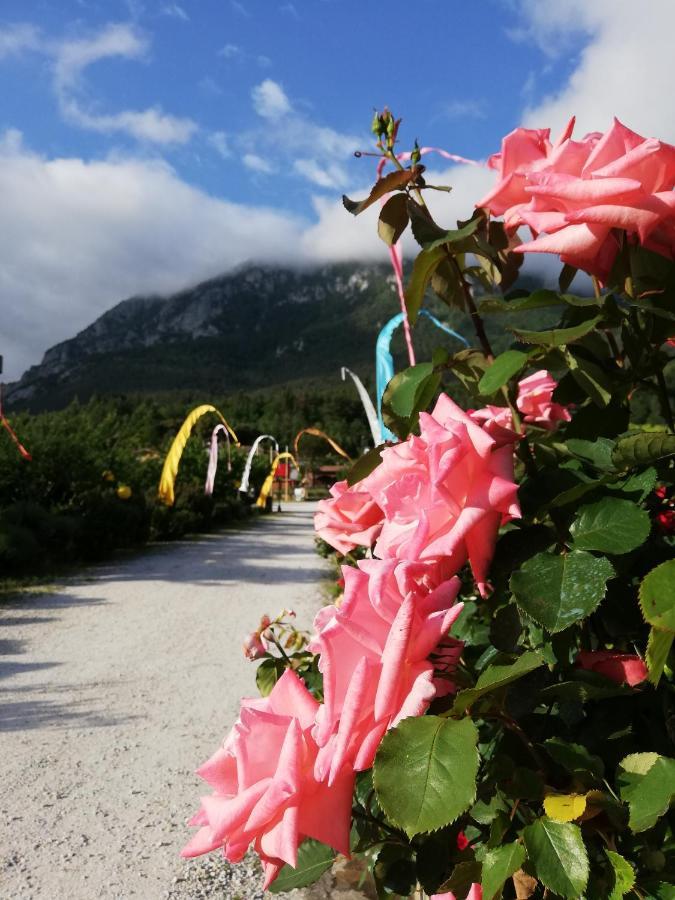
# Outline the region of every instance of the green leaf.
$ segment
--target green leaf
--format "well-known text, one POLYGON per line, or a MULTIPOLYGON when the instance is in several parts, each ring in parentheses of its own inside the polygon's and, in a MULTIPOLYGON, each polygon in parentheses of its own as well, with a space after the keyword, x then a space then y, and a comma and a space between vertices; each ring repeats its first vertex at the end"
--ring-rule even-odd
POLYGON ((646 650, 645 660, 649 673, 648 679, 650 683, 656 686, 658 685, 670 652, 671 647, 675 636, 672 632, 651 628, 646 650))
POLYGON ((555 555, 547 552, 537 554, 525 562, 512 576, 509 584, 519 606, 527 615, 553 633, 561 631, 584 618, 596 609, 604 597, 607 580, 615 574, 611 563, 604 557, 596 558, 586 551, 573 550, 565 555, 555 555))
POLYGON ((612 461, 617 468, 625 469, 636 466, 647 465, 660 459, 675 455, 675 435, 662 432, 641 432, 618 440, 612 454, 612 461))
POLYGON ((508 878, 521 868, 526 856, 523 846, 517 843, 511 843, 488 851, 483 860, 482 875, 481 883, 483 900, 498 900, 501 896, 503 886, 508 878))
POLYGON ((374 784, 378 800, 388 819, 411 837, 419 833, 433 831, 451 823, 473 803, 476 793, 476 781, 479 759, 476 746, 478 735, 475 725, 467 718, 459 721, 433 716, 407 718, 385 735, 378 749, 374 766, 374 784))
POLYGON ((639 494, 638 502, 641 502, 653 491, 657 481, 657 473, 653 466, 641 472, 633 474, 622 482, 612 486, 612 490, 619 490, 623 493, 630 494, 639 494))
POLYGON ((306 886, 313 883, 326 871, 330 868, 336 856, 332 848, 313 839, 307 839, 298 847, 297 867, 292 867, 287 864, 283 866, 277 877, 268 890, 272 893, 279 893, 306 886))
POLYGON ((578 271, 577 268, 568 264, 564 264, 558 279, 559 289, 564 292, 568 290, 578 271))
POLYGON ((435 270, 442 260, 446 259, 444 251, 440 248, 432 250, 422 250, 415 259, 410 280, 405 289, 406 306, 409 318, 411 324, 415 324, 421 307, 428 284, 435 270))
POLYGON ((586 772, 598 777, 602 777, 604 773, 604 764, 601 758, 591 753, 583 746, 579 744, 567 742, 559 738, 550 738, 544 742, 543 746, 550 757, 557 763, 572 774, 580 772, 586 772))
POLYGON ((261 662, 256 671, 256 685, 262 697, 268 696, 271 692, 274 686, 285 670, 284 661, 276 657, 270 657, 261 662))
POLYGON ((615 851, 605 850, 605 853, 612 869, 614 880, 613 888, 608 900, 621 900, 633 887, 635 883, 635 874, 631 865, 625 858, 615 851))
POLYGON ((524 368, 528 361, 529 354, 514 350, 507 350, 495 359, 482 377, 478 385, 479 391, 486 396, 493 394, 524 368))
POLYGON ((436 889, 438 894, 444 894, 448 892, 464 897, 471 888, 472 884, 480 882, 482 869, 481 863, 475 860, 458 863, 455 867, 450 877, 436 889))
POLYGON ((631 692, 624 684, 616 684, 596 673, 579 670, 574 673, 573 680, 557 683, 542 689, 540 696, 547 704, 554 701, 583 703, 590 701, 607 699, 624 695, 631 692))
POLYGON ((638 833, 651 828, 661 816, 666 813, 675 796, 675 760, 655 753, 637 753, 624 758, 620 764, 618 781, 621 799, 629 805, 629 826, 633 832, 638 833))
POLYGON ((433 250, 445 244, 452 245, 460 244, 475 233, 485 222, 485 215, 476 215, 460 228, 452 230, 445 230, 439 227, 430 217, 426 210, 409 197, 408 202, 408 212, 410 217, 413 234, 418 243, 426 250, 433 250))
POLYGON ((610 377, 600 366, 591 361, 576 355, 568 351, 564 354, 572 378, 597 407, 605 408, 611 402, 613 387, 610 377))
POLYGON ((434 270, 431 279, 431 288, 438 297, 451 308, 465 309, 465 296, 459 271, 448 259, 442 259, 439 264, 434 270))
POLYGON ((482 696, 505 686, 520 678, 544 664, 542 657, 536 651, 527 651, 512 664, 488 666, 480 675, 474 688, 467 689, 460 691, 455 700, 452 710, 452 714, 461 714, 482 696))
POLYGON ((524 296, 509 299, 499 296, 488 296, 479 301, 479 311, 483 313, 502 313, 521 312, 536 309, 562 305, 565 301, 560 295, 553 291, 545 289, 540 289, 524 296))
POLYGON ((388 384, 383 397, 383 405, 389 406, 395 414, 404 418, 410 418, 418 408, 417 401, 425 389, 429 379, 434 376, 434 368, 432 363, 422 363, 415 366, 410 367, 395 375, 388 384))
POLYGON ((346 480, 350 486, 355 485, 372 472, 380 464, 382 451, 387 447, 384 443, 371 449, 364 454, 355 462, 346 475, 346 480))
POLYGON ((380 179, 376 182, 367 198, 361 201, 355 201, 351 200, 344 194, 342 198, 343 204, 347 211, 354 215, 358 215, 379 199, 392 191, 401 189, 407 185, 415 173, 411 169, 393 171, 380 179))
POLYGON ((563 898, 579 898, 586 886, 589 874, 589 863, 587 853, 579 827, 571 823, 559 823, 543 817, 524 829, 523 834, 529 860, 533 865, 538 879, 550 890, 563 898))
POLYGON ((570 533, 574 540, 574 548, 582 550, 593 550, 616 555, 627 553, 644 543, 651 529, 651 521, 648 513, 631 501, 613 497, 606 497, 598 501, 581 507, 577 517, 570 527, 570 533))
POLYGON ((675 632, 675 558, 661 564, 650 571, 641 582, 639 593, 640 604, 645 620, 654 627, 666 631, 675 632))
POLYGON ((554 329, 540 332, 517 329, 511 329, 518 339, 529 344, 537 344, 550 347, 561 347, 579 339, 592 331, 601 319, 599 315, 570 328, 554 329))
POLYGON ((396 244, 407 226, 409 219, 407 208, 407 197, 405 193, 397 193, 390 197, 383 206, 378 221, 378 235, 389 246, 396 244))
POLYGON ((616 443, 611 439, 602 437, 594 441, 587 440, 579 438, 570 438, 567 443, 568 450, 575 456, 585 461, 589 462, 596 468, 602 471, 609 470, 613 470, 614 466, 612 459, 612 454, 616 443))
POLYGON ((480 379, 486 370, 489 364, 487 358, 479 351, 471 349, 459 351, 452 356, 448 362, 453 374, 473 396, 478 396, 478 390, 477 386, 480 379))

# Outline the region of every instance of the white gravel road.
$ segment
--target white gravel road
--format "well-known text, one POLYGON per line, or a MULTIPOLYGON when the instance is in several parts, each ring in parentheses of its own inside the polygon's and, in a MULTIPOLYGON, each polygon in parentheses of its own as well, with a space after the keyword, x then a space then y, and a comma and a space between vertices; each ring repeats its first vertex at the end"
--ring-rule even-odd
POLYGON ((263 896, 244 869, 231 876, 219 862, 212 877, 204 867, 181 861, 178 854, 189 833, 185 821, 197 806, 201 788, 193 769, 211 754, 236 717, 240 696, 254 694, 255 666, 242 658, 241 640, 265 612, 273 615, 285 606, 296 610, 301 627, 308 627, 321 601, 320 582, 329 575, 325 563, 313 552, 312 504, 289 505, 285 511, 245 528, 151 549, 137 556, 96 567, 45 592, 9 601, 0 608, 0 897, 4 900, 97 900, 101 898, 157 900, 201 897, 250 899, 263 896))

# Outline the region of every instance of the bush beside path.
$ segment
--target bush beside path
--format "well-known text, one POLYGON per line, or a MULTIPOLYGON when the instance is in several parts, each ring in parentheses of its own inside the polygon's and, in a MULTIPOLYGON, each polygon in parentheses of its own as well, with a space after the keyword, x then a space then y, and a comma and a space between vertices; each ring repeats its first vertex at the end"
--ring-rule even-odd
POLYGON ((261 615, 290 607, 297 612, 299 627, 308 628, 321 601, 319 583, 329 575, 327 565, 314 553, 312 523, 314 504, 288 505, 283 513, 263 518, 259 525, 152 549, 134 558, 98 566, 45 592, 14 598, 0 606, 0 737, 4 769, 0 789, 0 896, 20 899, 167 898, 261 896, 259 870, 251 863, 249 885, 239 872, 235 881, 222 871, 226 863, 213 867, 214 891, 206 894, 208 879, 178 857, 190 834, 185 821, 194 811, 199 779, 191 777, 196 761, 205 760, 236 719, 240 696, 255 696, 255 666, 244 661, 241 649, 242 636, 255 627, 261 615))

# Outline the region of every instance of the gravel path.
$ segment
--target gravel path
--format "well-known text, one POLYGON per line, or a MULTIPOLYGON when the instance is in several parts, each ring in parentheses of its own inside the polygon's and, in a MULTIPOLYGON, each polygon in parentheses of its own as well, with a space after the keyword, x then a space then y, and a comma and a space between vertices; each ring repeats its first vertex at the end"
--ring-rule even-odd
POLYGON ((0 896, 4 900, 96 900, 100 899, 187 900, 202 898, 262 898, 255 862, 231 870, 218 860, 185 863, 177 856, 189 833, 184 823, 198 805, 201 784, 192 771, 211 754, 236 717, 240 696, 254 694, 254 666, 243 659, 240 640, 265 612, 274 614, 286 605, 296 609, 300 626, 308 627, 321 600, 319 584, 328 571, 313 549, 312 504, 301 504, 247 528, 149 550, 141 555, 91 569, 82 576, 62 582, 52 591, 15 600, 0 609, 0 896))

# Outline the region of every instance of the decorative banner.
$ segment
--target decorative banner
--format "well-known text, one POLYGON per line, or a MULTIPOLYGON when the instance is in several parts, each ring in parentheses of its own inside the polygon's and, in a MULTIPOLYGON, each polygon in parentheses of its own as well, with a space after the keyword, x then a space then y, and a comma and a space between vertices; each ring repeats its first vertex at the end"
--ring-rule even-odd
POLYGON ((274 452, 277 456, 279 452, 279 448, 277 440, 271 435, 264 434, 257 437, 252 446, 247 457, 239 489, 243 493, 248 493, 250 476, 253 459, 261 442, 266 439, 272 441, 274 445, 274 452))
POLYGON ((263 484, 259 495, 256 502, 256 507, 265 508, 269 496, 271 492, 278 466, 282 460, 287 459, 293 463, 295 467, 299 470, 299 466, 291 452, 287 452, 278 453, 274 460, 271 468, 263 484))
POLYGON ((373 445, 377 446, 383 442, 377 413, 370 397, 365 387, 358 376, 346 367, 341 367, 341 373, 342 381, 346 380, 346 374, 350 375, 356 387, 367 417, 373 441, 373 445))
MULTIPOLYGON (((22 444, 4 414, 2 398, 2 385, 0 385, 0 424, 6 430, 22 457, 28 461, 32 461, 32 456, 22 444)), ((0 356, 0 372, 1 370, 1 362, 2 358, 0 356)))
MULTIPOLYGON (((385 427, 382 416, 382 399, 384 391, 388 383, 394 375, 394 362, 390 347, 392 336, 397 327, 406 320, 402 312, 390 319, 381 330, 376 341, 376 381, 377 413, 381 438, 380 443, 386 440, 397 441, 396 437, 390 430, 385 427)), ((439 320, 426 309, 422 309, 419 314, 430 319, 434 325, 460 341, 468 348, 469 344, 465 338, 439 320)))
POLYGON ((331 438, 324 432, 319 429, 312 427, 307 427, 299 432, 294 439, 294 451, 297 457, 299 454, 299 441, 302 436, 306 434, 312 435, 323 439, 328 442, 335 452, 342 456, 351 463, 353 461, 346 451, 342 448, 331 438))
POLYGON ((205 404, 194 409, 189 413, 175 437, 164 463, 159 483, 158 496, 167 506, 172 506, 175 501, 174 486, 181 458, 188 439, 196 422, 204 415, 211 412, 218 416, 237 446, 239 446, 238 438, 221 413, 213 405, 205 404))
POLYGON ((210 443, 209 456, 209 460, 205 485, 205 494, 209 496, 213 494, 215 478, 217 470, 218 460, 218 434, 222 431, 225 435, 227 447, 227 470, 231 473, 231 455, 230 436, 226 427, 222 424, 217 424, 213 430, 210 443))

